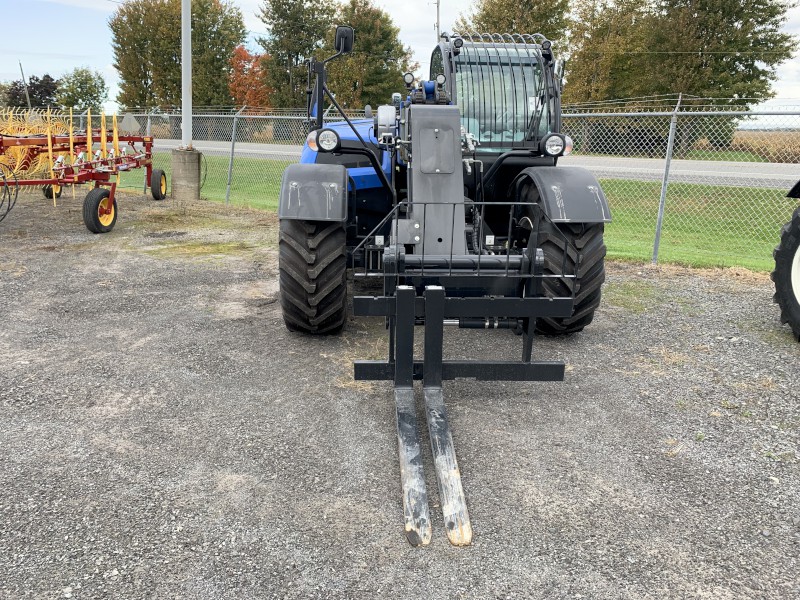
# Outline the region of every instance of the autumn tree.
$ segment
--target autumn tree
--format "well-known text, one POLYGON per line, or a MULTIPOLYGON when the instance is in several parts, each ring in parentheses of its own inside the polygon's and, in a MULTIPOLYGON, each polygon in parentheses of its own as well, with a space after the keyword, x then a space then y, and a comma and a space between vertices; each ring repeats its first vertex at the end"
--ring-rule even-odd
POLYGON ((56 95, 56 101, 64 109, 74 108, 81 112, 87 109, 100 109, 108 98, 108 88, 103 77, 99 72, 84 68, 77 68, 61 77, 56 95))
POLYGON ((264 60, 264 55, 251 53, 241 44, 234 51, 231 61, 231 74, 229 82, 229 91, 236 106, 268 107, 269 91, 265 82, 266 76, 262 64, 264 60))
MULTIPOLYGON (((114 54, 114 65, 120 75, 120 93, 116 99, 121 105, 129 107, 149 107, 179 105, 181 100, 181 0, 128 0, 119 6, 109 22, 112 33, 112 47, 114 54)), ((192 71, 193 103, 199 106, 230 105, 232 101, 228 85, 229 77, 232 70, 231 57, 235 48, 245 40, 245 30, 241 11, 230 2, 218 0, 192 0, 192 71)))
POLYGON ((549 2, 535 2, 531 0, 478 0, 472 12, 465 15, 461 15, 454 26, 458 32, 475 31, 485 33, 523 33, 527 34, 540 33, 557 43, 563 40, 569 24, 569 0, 553 0, 549 2))
MULTIPOLYGON (((367 104, 374 106, 390 102, 391 94, 406 89, 401 78, 404 73, 415 68, 411 63, 411 49, 403 47, 399 37, 399 29, 385 11, 375 6, 372 0, 350 0, 338 10, 336 22, 352 26, 355 31, 355 43, 352 53, 328 64, 329 71, 328 86, 336 95, 337 102, 347 107, 362 107, 367 104)), ((331 27, 326 48, 328 55, 334 54, 334 29, 331 27)))
POLYGON ((305 63, 317 51, 324 46, 329 31, 333 28, 334 4, 332 0, 265 0, 258 15, 267 30, 267 36, 258 40, 268 57, 263 61, 266 72, 266 85, 271 89, 270 104, 275 107, 297 107, 306 105, 307 71, 305 63))
POLYGON ((652 84, 654 73, 649 68, 642 72, 642 59, 651 56, 648 51, 652 44, 648 39, 653 17, 646 0, 576 0, 573 7, 575 18, 572 28, 567 80, 564 93, 564 102, 569 103, 625 98, 653 93, 642 89, 644 84, 652 84))
MULTIPOLYGON (((32 108, 46 108, 50 106, 56 107, 56 99, 55 97, 59 82, 51 77, 48 73, 39 78, 38 76, 29 76, 27 90, 32 108)), ((6 99, 8 107, 28 107, 25 86, 22 80, 17 80, 10 83, 6 93, 6 99)))
POLYGON ((788 4, 782 0, 654 0, 653 19, 648 21, 649 28, 648 35, 656 52, 646 60, 652 76, 652 86, 642 86, 656 93, 663 93, 667 90, 704 97, 727 98, 730 104, 744 106, 773 96, 772 82, 776 79, 775 68, 790 57, 798 40, 781 29, 787 18, 788 4))
POLYGON ((681 93, 688 97, 725 98, 729 104, 742 106, 771 97, 776 66, 790 57, 795 39, 780 30, 786 19, 787 4, 779 0, 578 0, 574 8, 577 16, 573 30, 573 51, 569 62, 565 100, 569 102, 616 99, 681 93))

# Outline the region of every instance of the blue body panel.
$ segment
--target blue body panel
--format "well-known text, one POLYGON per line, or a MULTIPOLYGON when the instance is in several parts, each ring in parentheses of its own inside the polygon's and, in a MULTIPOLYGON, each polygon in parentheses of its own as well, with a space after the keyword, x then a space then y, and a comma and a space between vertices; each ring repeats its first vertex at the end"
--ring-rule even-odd
MULTIPOLYGON (((353 180, 356 190, 362 190, 382 187, 380 180, 372 167, 348 168, 348 175, 353 180)), ((374 122, 370 119, 352 120, 352 122, 365 142, 377 145, 377 140, 374 136, 374 122)), ((343 141, 358 142, 358 138, 345 121, 326 124, 325 128, 336 130, 343 141)), ((306 142, 301 153, 300 163, 316 163, 317 152, 308 147, 306 142)), ((389 154, 383 152, 382 169, 388 178, 391 172, 391 164, 389 154)))

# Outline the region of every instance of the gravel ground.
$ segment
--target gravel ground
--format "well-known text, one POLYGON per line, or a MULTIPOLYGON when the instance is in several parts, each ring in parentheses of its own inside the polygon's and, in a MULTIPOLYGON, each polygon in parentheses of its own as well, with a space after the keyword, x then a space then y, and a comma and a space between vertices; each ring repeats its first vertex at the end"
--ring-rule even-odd
MULTIPOLYGON (((66 194, 57 210, 36 196, 25 196, 0 227, 0 512, 0 596, 7 598, 356 598, 383 597, 462 598, 800 598, 799 346, 779 322, 768 276, 735 270, 705 271, 610 263, 603 305, 590 329, 567 339, 537 339, 536 357, 566 360, 566 382, 541 384, 453 382, 445 390, 475 534, 473 547, 457 549, 446 543, 429 453, 424 457, 434 524, 434 539, 427 549, 410 548, 403 536, 391 386, 352 382, 352 358, 379 358, 385 341, 379 320, 352 320, 343 336, 321 339, 291 335, 283 327, 277 302, 275 216, 199 203, 187 207, 124 196, 117 228, 110 235, 91 235, 82 226, 80 204, 66 194)), ((507 332, 446 331, 447 356, 508 356, 520 340, 507 332)))

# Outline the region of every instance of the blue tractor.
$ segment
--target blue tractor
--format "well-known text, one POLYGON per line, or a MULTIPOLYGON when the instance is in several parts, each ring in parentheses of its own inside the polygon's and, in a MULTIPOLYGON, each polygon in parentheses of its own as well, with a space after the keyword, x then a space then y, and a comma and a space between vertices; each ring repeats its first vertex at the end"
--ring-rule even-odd
POLYGON ((349 308, 347 274, 382 281, 382 295, 353 297, 353 314, 385 317, 389 339, 387 360, 355 362, 356 380, 394 380, 406 536, 414 546, 429 543, 431 528, 420 455, 413 382, 422 379, 427 419, 448 538, 455 545, 470 544, 472 532, 443 401, 442 381, 463 378, 522 381, 563 381, 564 363, 532 360, 533 333, 552 335, 579 332, 592 321, 605 276, 603 230, 611 215, 599 182, 585 169, 557 165, 561 156, 571 152, 572 140, 561 132, 561 79, 550 41, 541 35, 497 34, 442 35, 432 54, 429 80, 417 82, 411 72, 404 75, 405 90, 365 119, 349 120, 325 85, 326 63, 351 50, 355 33, 348 27, 338 27, 335 56, 310 63, 309 132, 300 163, 284 170, 279 207, 279 261, 282 311, 288 329, 313 335, 339 332, 346 324, 349 308), (443 359, 443 330, 446 325, 469 329, 508 328, 521 335, 520 361, 443 359), (320 108, 327 99, 342 115, 342 121, 325 125, 320 108), (414 330, 424 326, 424 357, 414 358, 414 330))

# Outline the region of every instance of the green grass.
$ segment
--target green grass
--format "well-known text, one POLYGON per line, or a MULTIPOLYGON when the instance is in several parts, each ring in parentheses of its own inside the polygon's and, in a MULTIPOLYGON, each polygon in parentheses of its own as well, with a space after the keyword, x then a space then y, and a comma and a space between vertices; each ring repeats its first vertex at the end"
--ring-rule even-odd
MULTIPOLYGON (((791 212, 791 206, 786 200, 782 190, 675 183, 669 185, 658 261, 698 267, 740 266, 761 271, 771 270, 773 266, 772 251, 777 243, 781 228, 791 212)), ((606 227, 606 240, 609 256, 613 258, 641 260, 650 260, 652 254, 661 184, 657 182, 642 182, 606 179, 600 182, 609 200, 613 222, 606 227)))
MULTIPOLYGON (((683 264, 698 267, 741 266, 760 271, 771 270, 773 266, 772 251, 777 242, 781 227, 788 219, 793 206, 785 199, 783 190, 673 183, 669 187, 658 262, 683 264)), ((606 179, 601 184, 609 200, 614 222, 606 226, 606 240, 609 258, 649 262, 652 256, 661 183, 606 179)), ((277 210, 282 172, 292 161, 237 157, 234 166, 230 198, 231 204, 272 211, 277 210)), ((200 169, 205 176, 201 197, 218 202, 224 202, 227 182, 228 156, 206 156, 200 169)), ((121 175, 122 187, 142 190, 144 171, 137 170, 121 175)), ((154 166, 166 172, 171 183, 170 153, 155 153, 154 166)))
MULTIPOLYGON (((277 211, 281 179, 284 168, 295 162, 243 157, 235 157, 230 196, 230 204, 273 211, 277 211)), ((225 202, 229 160, 227 156, 203 156, 201 164, 202 197, 213 201, 225 202)), ((121 188, 141 190, 143 186, 144 170, 135 170, 121 175, 121 188)), ((154 167, 165 171, 171 189, 171 157, 169 153, 154 153, 154 167)))
POLYGON ((713 150, 692 150, 684 157, 679 157, 694 160, 726 161, 743 162, 765 162, 767 161, 754 152, 746 151, 724 150, 717 151, 713 150))

